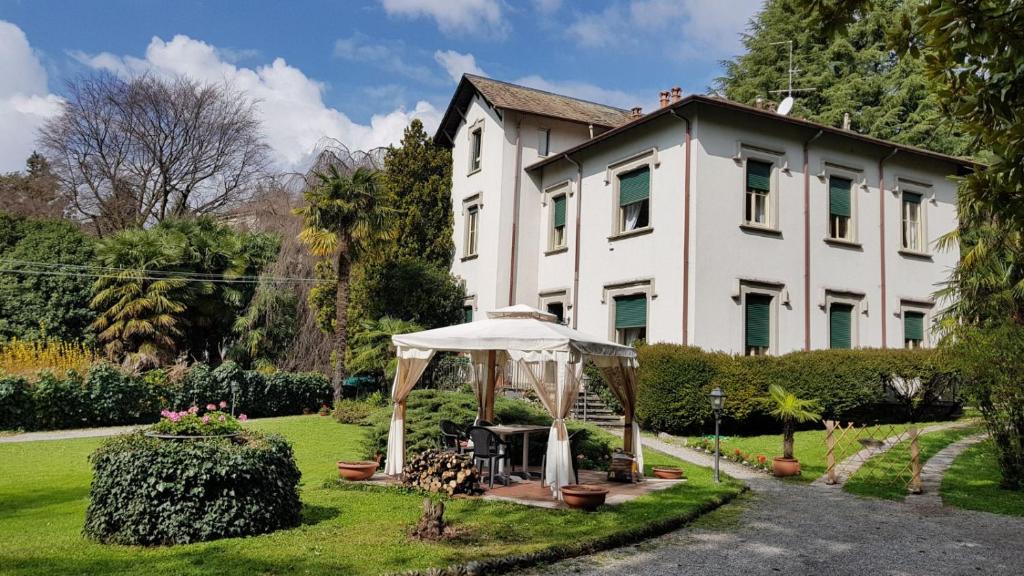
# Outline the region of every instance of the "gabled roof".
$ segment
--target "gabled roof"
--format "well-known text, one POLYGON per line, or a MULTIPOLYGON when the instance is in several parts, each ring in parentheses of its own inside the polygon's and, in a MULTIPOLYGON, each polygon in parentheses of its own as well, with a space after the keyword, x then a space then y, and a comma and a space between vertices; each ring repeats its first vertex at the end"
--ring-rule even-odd
POLYGON ((852 131, 793 117, 780 115, 775 112, 741 104, 724 98, 692 94, 680 100, 596 136, 578 145, 527 166, 524 170, 531 172, 613 138, 631 129, 677 111, 681 112, 688 108, 701 105, 726 109, 730 111, 771 120, 779 123, 807 128, 811 131, 817 131, 874 145, 887 150, 897 150, 918 156, 949 162, 968 170, 979 168, 983 165, 969 159, 944 154, 908 145, 900 144, 852 131))
POLYGON ((478 94, 496 109, 509 110, 609 129, 624 125, 631 120, 629 111, 562 95, 469 74, 464 74, 447 109, 434 138, 438 145, 449 146, 465 111, 474 94, 478 94))

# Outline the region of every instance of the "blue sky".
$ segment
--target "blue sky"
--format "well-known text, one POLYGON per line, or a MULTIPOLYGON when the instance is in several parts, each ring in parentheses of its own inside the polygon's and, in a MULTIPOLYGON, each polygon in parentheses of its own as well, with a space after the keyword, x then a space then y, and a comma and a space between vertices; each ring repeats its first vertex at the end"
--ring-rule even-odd
POLYGON ((259 101, 266 133, 279 168, 299 169, 321 137, 335 138, 355 149, 393 143, 411 117, 420 117, 431 130, 436 125, 462 72, 474 72, 626 108, 639 104, 650 110, 660 90, 680 85, 686 93, 706 91, 720 70, 720 61, 740 51, 739 37, 762 0, 531 0, 373 0, 288 2, 211 0, 0 0, 0 58, 6 70, 0 77, 0 133, 7 135, 0 143, 0 172, 21 168, 39 124, 58 110, 65 80, 100 68, 126 75, 140 73, 185 74, 209 81, 226 81, 259 101))

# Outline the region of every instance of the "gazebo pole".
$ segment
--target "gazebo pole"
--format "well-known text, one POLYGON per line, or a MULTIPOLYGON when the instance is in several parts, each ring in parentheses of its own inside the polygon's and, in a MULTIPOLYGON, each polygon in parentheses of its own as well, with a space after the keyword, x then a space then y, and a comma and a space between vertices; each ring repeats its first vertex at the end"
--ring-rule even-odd
POLYGON ((497 350, 489 350, 487 360, 487 374, 485 404, 483 408, 483 419, 489 422, 493 423, 494 419, 494 398, 496 386, 497 368, 497 350))

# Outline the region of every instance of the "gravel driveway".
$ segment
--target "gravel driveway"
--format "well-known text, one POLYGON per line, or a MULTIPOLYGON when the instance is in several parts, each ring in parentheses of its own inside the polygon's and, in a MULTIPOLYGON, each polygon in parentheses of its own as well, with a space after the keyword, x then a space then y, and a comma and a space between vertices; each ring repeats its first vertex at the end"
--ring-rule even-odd
MULTIPOLYGON (((778 481, 730 463, 723 463, 723 471, 747 481, 752 492, 699 520, 691 526, 641 544, 536 569, 532 574, 625 575, 660 575, 705 574, 718 576, 780 573, 795 575, 905 575, 1024 574, 1024 519, 947 508, 920 510, 908 504, 858 497, 842 492, 839 487, 795 485, 778 481)), ((707 460, 704 455, 647 438, 644 444, 703 465, 707 460)))

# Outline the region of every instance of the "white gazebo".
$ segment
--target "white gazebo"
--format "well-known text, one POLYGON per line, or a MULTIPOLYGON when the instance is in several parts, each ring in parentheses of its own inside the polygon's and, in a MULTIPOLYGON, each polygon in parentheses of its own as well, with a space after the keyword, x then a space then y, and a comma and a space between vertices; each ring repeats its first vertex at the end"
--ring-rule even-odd
POLYGON ((589 359, 601 370, 610 388, 622 405, 625 417, 624 450, 635 454, 639 470, 644 470, 639 428, 634 421, 637 383, 636 351, 631 347, 593 338, 556 322, 555 316, 521 304, 489 312, 485 320, 414 333, 392 336, 399 362, 392 390, 394 410, 390 426, 385 474, 401 475, 405 457, 405 436, 404 421, 407 398, 436 352, 442 351, 466 353, 472 362, 472 386, 478 401, 478 420, 493 420, 494 400, 498 366, 509 360, 516 362, 523 373, 527 375, 539 399, 553 419, 547 449, 545 483, 551 487, 554 496, 560 499, 562 486, 572 483, 572 459, 565 421, 578 396, 585 363, 589 359))

